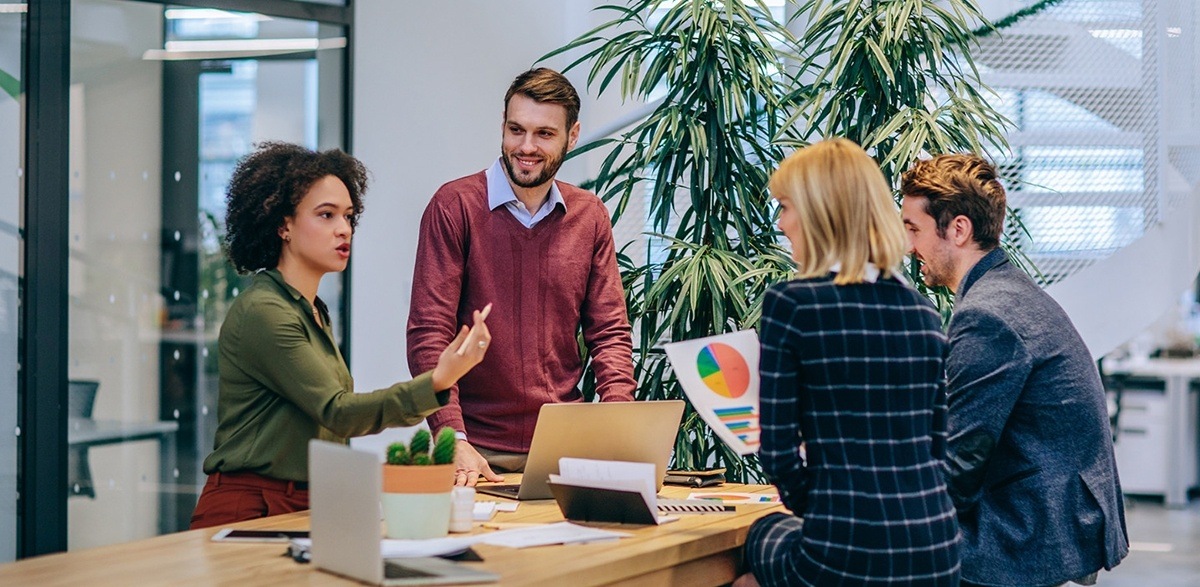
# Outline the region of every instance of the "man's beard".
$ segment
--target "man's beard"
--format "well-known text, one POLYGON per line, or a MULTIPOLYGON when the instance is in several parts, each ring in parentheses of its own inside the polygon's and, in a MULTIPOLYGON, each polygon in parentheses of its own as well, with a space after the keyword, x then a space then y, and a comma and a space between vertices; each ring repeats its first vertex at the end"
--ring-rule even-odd
POLYGON ((932 266, 927 262, 919 259, 921 275, 927 287, 935 287, 942 286, 951 287, 958 284, 952 284, 948 283, 951 278, 947 273, 945 266, 932 266))
POLYGON ((502 150, 502 160, 511 181, 518 186, 524 188, 531 188, 539 186, 553 179, 563 162, 567 153, 567 149, 565 145, 558 157, 547 156, 543 162, 543 171, 532 180, 523 181, 518 175, 514 169, 511 159, 512 156, 502 150))

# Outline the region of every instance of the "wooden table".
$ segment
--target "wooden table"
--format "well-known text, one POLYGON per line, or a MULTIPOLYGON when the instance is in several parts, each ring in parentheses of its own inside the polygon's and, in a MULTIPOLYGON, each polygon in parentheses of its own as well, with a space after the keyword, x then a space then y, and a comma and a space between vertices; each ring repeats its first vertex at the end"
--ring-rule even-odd
MULTIPOLYGON (((578 587, 597 585, 720 585, 730 583, 741 570, 742 546, 753 521, 772 511, 787 511, 777 505, 740 505, 731 513, 680 516, 681 520, 658 526, 601 526, 630 532, 634 535, 614 542, 515 549, 485 545, 474 546, 485 562, 473 563, 501 575, 501 585, 568 585, 578 587)), ((46 556, 0 565, 0 585, 236 585, 240 587, 286 585, 350 585, 357 584, 284 557, 285 545, 214 543, 208 540, 217 528, 172 534, 134 542, 46 556)), ((499 512, 492 521, 498 523, 554 522, 563 520, 553 500, 522 502, 516 513, 499 512)), ((245 528, 308 529, 308 511, 237 524, 245 528)), ((691 492, 735 492, 774 494, 774 487, 727 484, 721 487, 698 490, 665 486, 662 495, 681 499, 691 492)), ((490 532, 476 524, 474 532, 490 532)))

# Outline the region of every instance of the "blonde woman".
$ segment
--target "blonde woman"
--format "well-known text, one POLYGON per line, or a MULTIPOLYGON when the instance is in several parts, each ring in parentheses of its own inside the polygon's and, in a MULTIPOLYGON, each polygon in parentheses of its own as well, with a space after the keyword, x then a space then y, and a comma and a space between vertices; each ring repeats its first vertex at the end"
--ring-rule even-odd
POLYGON ((939 463, 946 448, 944 360, 947 342, 934 306, 897 276, 908 246, 896 205, 877 165, 860 147, 845 139, 831 139, 803 148, 785 159, 770 181, 770 189, 780 208, 779 228, 790 242, 799 270, 794 280, 771 287, 765 297, 761 330, 761 463, 793 515, 777 513, 762 518, 751 528, 745 549, 749 571, 735 585, 957 585, 959 581, 958 527, 939 463))

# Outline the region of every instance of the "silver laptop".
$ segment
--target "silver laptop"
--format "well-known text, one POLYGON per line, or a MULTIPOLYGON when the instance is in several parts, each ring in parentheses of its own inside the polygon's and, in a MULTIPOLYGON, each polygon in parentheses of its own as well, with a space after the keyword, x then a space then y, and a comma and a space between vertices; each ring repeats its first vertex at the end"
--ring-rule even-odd
POLYGON ((322 570, 375 585, 429 585, 492 582, 499 580, 499 575, 438 558, 411 558, 384 560, 381 553, 381 526, 380 505, 382 486, 382 464, 375 454, 354 450, 346 446, 312 439, 309 448, 311 526, 310 530, 312 563, 322 570))
POLYGON ((656 491, 661 488, 684 408, 684 402, 680 400, 657 401, 545 404, 540 410, 521 483, 506 485, 479 485, 476 492, 522 500, 553 499, 548 482, 549 474, 558 474, 558 460, 563 457, 653 463, 656 468, 656 491))

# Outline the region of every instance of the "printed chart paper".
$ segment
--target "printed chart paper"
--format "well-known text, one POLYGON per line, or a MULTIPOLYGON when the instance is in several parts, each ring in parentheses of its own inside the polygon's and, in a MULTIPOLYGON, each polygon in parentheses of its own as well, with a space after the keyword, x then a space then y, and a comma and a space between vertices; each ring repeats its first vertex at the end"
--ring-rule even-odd
POLYGON ((732 450, 743 456, 757 451, 759 446, 759 343, 755 330, 746 330, 716 336, 665 344, 664 348, 683 389, 699 415, 732 450))
POLYGON ((723 492, 719 493, 700 493, 698 492, 689 494, 687 500, 705 500, 719 502, 725 504, 777 504, 781 503, 781 499, 777 493, 766 494, 748 493, 723 492))

